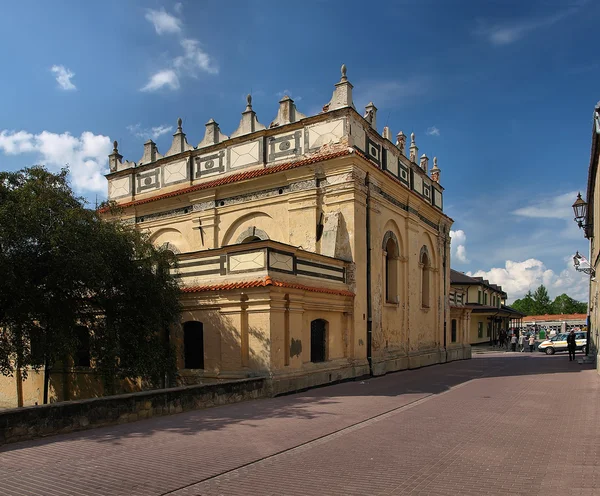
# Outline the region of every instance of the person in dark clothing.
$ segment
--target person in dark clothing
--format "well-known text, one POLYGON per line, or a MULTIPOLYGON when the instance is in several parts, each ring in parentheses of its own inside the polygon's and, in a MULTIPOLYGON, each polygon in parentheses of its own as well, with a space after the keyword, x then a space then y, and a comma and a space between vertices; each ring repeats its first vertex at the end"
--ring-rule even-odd
POLYGON ((567 343, 569 355, 569 361, 571 361, 575 360, 576 342, 576 337, 573 330, 571 330, 567 338, 567 343))

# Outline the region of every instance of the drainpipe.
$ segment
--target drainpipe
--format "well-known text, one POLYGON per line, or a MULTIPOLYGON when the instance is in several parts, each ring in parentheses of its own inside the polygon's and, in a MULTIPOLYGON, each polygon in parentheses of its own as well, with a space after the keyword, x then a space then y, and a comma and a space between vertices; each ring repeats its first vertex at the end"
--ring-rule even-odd
POLYGON ((444 299, 443 297, 444 311, 444 320, 443 327, 444 335, 443 339, 444 351, 446 354, 445 361, 447 361, 447 318, 446 309, 447 305, 446 280, 447 280, 446 273, 447 256, 446 243, 446 228, 444 225, 443 229, 444 233, 443 258, 443 277, 444 287, 443 291, 444 299))
POLYGON ((370 223, 370 189, 369 174, 367 173, 365 180, 365 184, 367 189, 366 204, 366 269, 367 317, 367 358, 369 366, 369 374, 373 376, 372 357, 372 312, 371 289, 371 246, 370 223))

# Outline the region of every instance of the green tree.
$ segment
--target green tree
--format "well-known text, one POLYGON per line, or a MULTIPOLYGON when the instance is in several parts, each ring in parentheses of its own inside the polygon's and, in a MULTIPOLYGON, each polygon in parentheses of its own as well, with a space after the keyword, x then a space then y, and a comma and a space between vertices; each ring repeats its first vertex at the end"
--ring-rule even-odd
POLYGON ((54 175, 40 166, 19 171, 0 173, 0 272, 3 276, 0 280, 0 373, 7 375, 26 373, 26 367, 45 371, 44 404, 48 399, 48 379, 54 366, 75 353, 78 345, 76 329, 83 324, 90 330, 92 355, 109 391, 114 391, 115 379, 119 377, 142 377, 155 382, 174 369, 173 353, 165 338, 165 333, 179 318, 179 287, 167 270, 174 261, 172 254, 156 249, 144 234, 119 222, 107 222, 101 219, 97 211, 86 209, 82 199, 75 197, 68 184, 66 169, 54 175))
POLYGON ((532 294, 530 289, 522 299, 518 299, 510 306, 520 312, 526 315, 533 315, 535 302, 532 294))
POLYGON ((587 304, 578 301, 563 293, 555 298, 551 305, 552 313, 557 314, 587 313, 587 304))
POLYGON ((534 315, 540 315, 549 314, 551 311, 551 301, 549 296, 547 290, 544 285, 540 285, 536 290, 533 295, 533 299, 534 303, 533 308, 534 315))

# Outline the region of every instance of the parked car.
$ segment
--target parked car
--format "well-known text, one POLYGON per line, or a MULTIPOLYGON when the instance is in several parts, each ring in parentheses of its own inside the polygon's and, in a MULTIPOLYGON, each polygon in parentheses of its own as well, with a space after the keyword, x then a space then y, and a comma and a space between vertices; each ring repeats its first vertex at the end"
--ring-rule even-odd
MULTIPOLYGON (((547 340, 544 341, 538 345, 538 350, 547 354, 550 355, 554 354, 555 352, 568 351, 567 339, 568 333, 560 333, 547 340)), ((576 350, 584 350, 587 345, 587 337, 585 332, 575 332, 576 342, 576 350)))

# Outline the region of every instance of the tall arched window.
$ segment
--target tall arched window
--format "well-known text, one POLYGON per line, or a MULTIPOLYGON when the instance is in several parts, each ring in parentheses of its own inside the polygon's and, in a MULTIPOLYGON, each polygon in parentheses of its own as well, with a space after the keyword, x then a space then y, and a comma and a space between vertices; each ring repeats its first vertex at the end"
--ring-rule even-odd
POLYGON ((427 251, 426 247, 423 247, 421 254, 421 258, 420 262, 421 268, 421 280, 422 278, 421 287, 422 303, 422 307, 427 308, 430 306, 430 260, 427 251))
POLYGON ((385 293, 386 302, 397 303, 398 301, 398 263, 399 251, 396 243, 391 237, 387 242, 385 248, 386 253, 385 264, 385 293))
POLYGON ((204 369, 204 353, 203 330, 203 326, 202 322, 190 321, 185 323, 183 327, 184 335, 184 368, 189 369, 204 369))
POLYGON ((89 329, 85 326, 77 326, 75 330, 77 341, 77 345, 76 354, 74 358, 74 365, 82 367, 90 367, 90 336, 89 329))
POLYGON ((310 358, 311 362, 324 362, 327 358, 327 321, 320 319, 316 319, 311 322, 311 341, 310 346, 311 354, 310 358))

